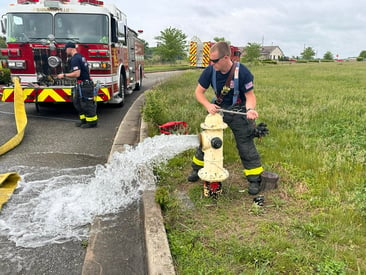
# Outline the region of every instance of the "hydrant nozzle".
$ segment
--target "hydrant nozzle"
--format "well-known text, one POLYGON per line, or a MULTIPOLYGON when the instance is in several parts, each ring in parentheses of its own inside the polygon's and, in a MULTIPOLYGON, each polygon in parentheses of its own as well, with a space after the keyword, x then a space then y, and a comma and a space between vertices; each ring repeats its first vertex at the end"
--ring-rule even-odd
POLYGON ((218 149, 222 147, 223 143, 222 139, 221 139, 218 137, 214 137, 211 141, 211 145, 214 149, 218 149))

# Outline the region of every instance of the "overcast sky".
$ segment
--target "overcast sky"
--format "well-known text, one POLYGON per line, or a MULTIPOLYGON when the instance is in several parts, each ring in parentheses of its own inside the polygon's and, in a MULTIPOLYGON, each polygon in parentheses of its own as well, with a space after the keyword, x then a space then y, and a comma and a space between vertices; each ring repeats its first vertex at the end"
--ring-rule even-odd
MULTIPOLYGON (((280 47, 286 56, 299 56, 305 47, 312 47, 316 52, 316 57, 322 58, 326 51, 332 52, 335 58, 338 53, 339 58, 358 56, 361 51, 366 49, 366 0, 308 0, 304 1, 292 0, 200 0, 138 0, 134 1, 112 0, 104 0, 105 3, 113 3, 127 15, 129 27, 136 30, 142 29, 144 32, 140 37, 148 42, 150 47, 156 46, 155 37, 159 35, 161 31, 169 27, 177 28, 187 35, 188 42, 195 35, 203 41, 212 41, 214 37, 223 37, 236 46, 245 46, 249 42, 263 44, 267 46, 275 45, 280 47)), ((9 4, 17 0, 1 0, 1 14, 9 4)))

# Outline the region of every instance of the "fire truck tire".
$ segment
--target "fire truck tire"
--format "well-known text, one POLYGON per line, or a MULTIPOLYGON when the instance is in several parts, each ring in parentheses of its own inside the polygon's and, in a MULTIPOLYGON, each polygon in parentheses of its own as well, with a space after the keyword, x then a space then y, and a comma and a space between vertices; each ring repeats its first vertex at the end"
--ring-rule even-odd
POLYGON ((136 84, 135 86, 135 90, 138 91, 141 89, 142 85, 142 79, 143 81, 142 76, 142 69, 140 68, 139 76, 139 80, 136 84))
POLYGON ((120 75, 119 90, 118 95, 122 100, 121 102, 117 104, 119 106, 117 107, 122 107, 124 104, 126 88, 126 83, 125 78, 123 74, 120 75))

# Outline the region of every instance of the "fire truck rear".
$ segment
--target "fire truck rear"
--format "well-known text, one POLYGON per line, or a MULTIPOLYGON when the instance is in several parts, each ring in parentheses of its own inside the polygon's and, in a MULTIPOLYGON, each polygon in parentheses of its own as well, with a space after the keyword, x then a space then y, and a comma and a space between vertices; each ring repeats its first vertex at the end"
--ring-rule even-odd
MULTIPOLYGON (((2 66, 9 68, 12 76, 19 76, 24 91, 25 101, 37 103, 48 102, 72 102, 72 89, 75 85, 75 79, 56 79, 57 74, 70 71, 68 59, 64 50, 65 44, 70 41, 75 43, 78 51, 86 58, 89 64, 91 77, 96 85, 96 101, 113 103, 122 106, 124 102, 125 94, 130 94, 134 90, 138 90, 142 86, 144 59, 144 43, 138 38, 138 34, 127 26, 127 16, 113 5, 109 6, 104 5, 103 1, 95 0, 17 0, 16 4, 11 4, 1 21, 2 32, 6 35, 7 49, 1 49, 2 56, 7 58, 7 62, 2 66)), ((0 100, 6 102, 14 102, 14 87, 3 87, 0 91, 0 100)))
MULTIPOLYGON (((197 37, 193 37, 190 43, 189 54, 190 67, 194 67, 203 68, 208 66, 210 63, 210 56, 209 58, 210 49, 215 42, 207 41, 209 42, 203 42, 197 37)), ((233 61, 240 62, 241 51, 238 47, 230 45, 231 53, 231 58, 233 61)))

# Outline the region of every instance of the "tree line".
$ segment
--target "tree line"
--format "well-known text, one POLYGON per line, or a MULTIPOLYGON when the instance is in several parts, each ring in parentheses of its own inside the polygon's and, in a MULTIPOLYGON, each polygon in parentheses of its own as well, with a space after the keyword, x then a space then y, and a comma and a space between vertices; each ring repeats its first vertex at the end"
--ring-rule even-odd
MULTIPOLYGON (((173 63, 179 60, 183 60, 187 58, 187 50, 188 46, 187 35, 181 30, 173 27, 169 27, 161 31, 160 30, 160 35, 156 36, 157 46, 150 48, 148 43, 144 39, 145 51, 145 57, 147 60, 155 58, 160 61, 173 63)), ((252 62, 258 60, 261 54, 261 44, 249 42, 244 48, 245 52, 243 59, 244 62, 252 62)), ((311 47, 307 47, 300 53, 300 57, 294 57, 294 58, 308 61, 315 60, 316 51, 311 47)), ((322 60, 329 61, 335 60, 333 52, 327 51, 323 56, 322 60)), ((357 58, 358 61, 366 60, 366 50, 362 50, 357 58)), ((0 37, 0 48, 6 48, 6 42, 4 37, 0 37)), ((214 37, 212 40, 216 42, 221 41, 225 41, 231 43, 223 37, 214 37)))
MULTIPOLYGON (((160 57, 161 61, 172 62, 183 59, 187 57, 187 46, 188 48, 187 36, 182 30, 175 28, 170 27, 161 31, 159 36, 154 37, 157 41, 157 46, 154 48, 149 48, 148 44, 149 43, 145 42, 145 54, 147 59, 151 58, 152 56, 156 55, 160 57)), ((252 62, 258 60, 261 55, 261 50, 262 46, 258 43, 249 42, 245 47, 245 54, 242 59, 247 62, 252 62)), ((295 57, 293 58, 309 61, 317 59, 316 57, 316 51, 311 47, 307 47, 301 52, 299 57, 295 57)), ((331 61, 335 60, 334 54, 328 50, 323 56, 322 60, 331 61)), ((360 52, 357 60, 361 61, 366 60, 366 50, 360 52)), ((216 42, 221 41, 225 41, 225 37, 215 37, 213 40, 216 42)))

